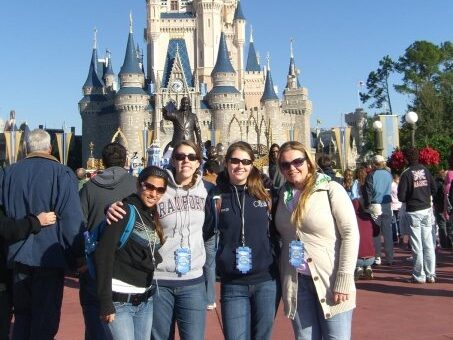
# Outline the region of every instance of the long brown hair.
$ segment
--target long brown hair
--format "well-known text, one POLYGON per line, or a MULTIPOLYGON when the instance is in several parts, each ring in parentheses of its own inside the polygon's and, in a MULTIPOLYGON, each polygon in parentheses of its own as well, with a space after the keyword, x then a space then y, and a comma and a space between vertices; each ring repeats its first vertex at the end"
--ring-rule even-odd
MULTIPOLYGON (((296 150, 301 152, 305 155, 308 168, 308 172, 307 176, 304 181, 303 185, 303 189, 299 200, 296 207, 291 216, 291 221, 296 227, 300 226, 304 216, 305 208, 307 202, 312 193, 314 187, 316 182, 317 172, 317 166, 315 161, 311 154, 304 145, 299 142, 295 141, 290 141, 283 144, 280 148, 278 159, 280 165, 281 158, 284 153, 291 150, 296 150)), ((282 173, 285 174, 284 170, 282 173)), ((290 185, 292 184, 288 182, 290 185)))
MULTIPOLYGON (((138 182, 138 186, 141 186, 141 183, 145 181, 150 177, 161 178, 164 182, 164 187, 167 188, 168 182, 168 177, 167 173, 163 170, 155 166, 148 166, 141 171, 139 175, 137 180, 138 182)), ((163 244, 165 240, 162 227, 160 223, 157 208, 157 203, 151 209, 155 230, 160 240, 161 244, 163 244)))
MULTIPOLYGON (((174 159, 175 154, 178 152, 179 147, 183 146, 184 145, 189 147, 193 149, 195 153, 200 164, 200 165, 193 174, 192 179, 189 185, 191 187, 192 187, 196 184, 199 174, 200 176, 200 171, 202 156, 201 151, 197 144, 194 142, 190 140, 183 140, 178 143, 175 146, 172 152, 171 158, 174 159)), ((175 169, 173 167, 173 173, 176 177, 175 169)))
MULTIPOLYGON (((252 164, 249 176, 247 177, 247 181, 246 183, 248 192, 255 198, 269 203, 271 200, 270 194, 266 191, 263 183, 261 175, 258 169, 252 164)), ((228 148, 225 157, 225 163, 227 163, 231 157, 234 151, 239 150, 246 152, 249 156, 252 161, 256 160, 255 159, 251 146, 248 143, 241 141, 231 144, 228 148)), ((224 171, 228 180, 230 180, 229 178, 228 171, 224 171)))

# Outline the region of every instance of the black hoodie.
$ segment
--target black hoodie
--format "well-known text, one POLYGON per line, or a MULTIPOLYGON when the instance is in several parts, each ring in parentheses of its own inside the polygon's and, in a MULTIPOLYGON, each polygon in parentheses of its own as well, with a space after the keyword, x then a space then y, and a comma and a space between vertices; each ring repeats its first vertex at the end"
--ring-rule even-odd
POLYGON ((84 186, 80 191, 80 196, 82 211, 87 228, 90 229, 104 220, 105 216, 105 211, 106 206, 116 201, 119 201, 133 193, 137 190, 137 178, 128 173, 124 168, 114 166, 106 169, 102 173, 98 174, 84 185, 84 186))

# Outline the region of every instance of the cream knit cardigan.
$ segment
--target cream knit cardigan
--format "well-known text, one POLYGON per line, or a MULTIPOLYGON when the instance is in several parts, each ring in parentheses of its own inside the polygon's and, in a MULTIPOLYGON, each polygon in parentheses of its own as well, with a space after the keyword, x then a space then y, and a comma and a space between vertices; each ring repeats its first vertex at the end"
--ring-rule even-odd
POLYGON ((282 248, 280 260, 280 272, 282 287, 282 295, 286 317, 294 319, 297 309, 298 274, 294 267, 289 264, 289 243, 298 237, 305 245, 305 255, 325 318, 329 318, 339 313, 355 308, 356 298, 356 291, 354 281, 354 272, 358 255, 359 239, 359 234, 356 217, 351 201, 343 187, 338 182, 326 180, 326 175, 318 175, 314 191, 307 202, 302 225, 297 230, 290 222, 291 213, 284 203, 284 186, 280 192, 276 215, 276 226, 282 238, 282 248), (348 293, 350 299, 337 305, 333 301, 333 292, 348 293))

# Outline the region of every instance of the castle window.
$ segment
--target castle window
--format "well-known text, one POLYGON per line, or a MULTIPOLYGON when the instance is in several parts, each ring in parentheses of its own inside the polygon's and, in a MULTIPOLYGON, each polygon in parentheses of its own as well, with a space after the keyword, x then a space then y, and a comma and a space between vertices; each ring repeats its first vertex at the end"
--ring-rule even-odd
POLYGON ((176 0, 171 0, 170 6, 170 10, 178 10, 178 1, 176 0))

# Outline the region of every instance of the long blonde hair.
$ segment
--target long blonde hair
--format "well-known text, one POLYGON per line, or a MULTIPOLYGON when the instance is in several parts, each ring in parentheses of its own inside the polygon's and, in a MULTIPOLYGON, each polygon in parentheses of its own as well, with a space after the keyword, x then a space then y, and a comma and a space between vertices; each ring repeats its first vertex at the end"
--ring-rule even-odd
MULTIPOLYGON (((283 154, 284 153, 291 150, 296 150, 301 152, 305 155, 308 168, 308 172, 307 176, 304 181, 303 185, 303 189, 299 200, 296 207, 293 212, 291 218, 291 223, 297 227, 300 226, 304 216, 305 208, 307 202, 312 193, 314 187, 316 182, 317 172, 317 166, 315 161, 311 154, 304 145, 299 142, 295 141, 291 141, 283 144, 280 148, 278 159, 279 165, 283 154)), ((283 170, 282 172, 284 175, 285 173, 283 170)), ((293 185, 288 182, 291 186, 293 185)))

